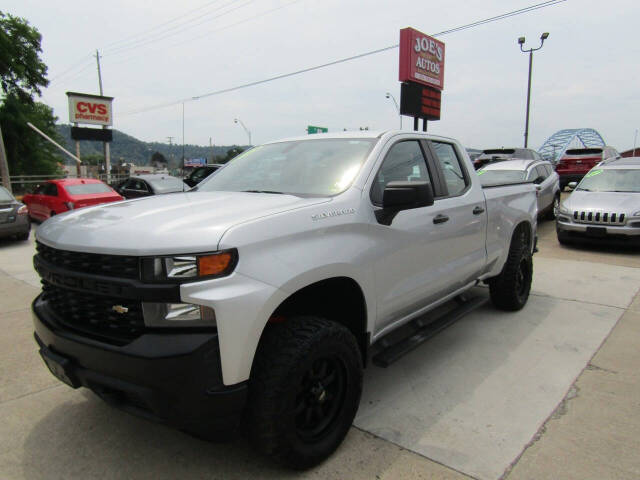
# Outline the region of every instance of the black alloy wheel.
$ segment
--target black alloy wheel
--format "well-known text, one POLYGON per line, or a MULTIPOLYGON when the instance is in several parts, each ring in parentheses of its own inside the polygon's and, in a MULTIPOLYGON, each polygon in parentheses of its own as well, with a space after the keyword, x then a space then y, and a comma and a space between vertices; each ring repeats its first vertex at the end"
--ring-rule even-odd
POLYGON ((296 430, 301 439, 308 441, 316 441, 330 429, 344 403, 346 384, 345 364, 336 356, 318 358, 304 375, 298 387, 295 409, 295 422, 296 430))

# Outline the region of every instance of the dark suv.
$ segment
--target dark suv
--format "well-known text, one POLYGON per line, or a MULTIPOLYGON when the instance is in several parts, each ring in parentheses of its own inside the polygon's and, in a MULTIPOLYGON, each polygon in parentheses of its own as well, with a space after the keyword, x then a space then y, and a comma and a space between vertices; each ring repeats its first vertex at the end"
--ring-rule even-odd
POLYGON ((561 190, 571 182, 579 182, 584 176, 588 172, 601 161, 614 159, 621 156, 613 147, 605 146, 603 147, 568 149, 560 159, 556 165, 556 171, 560 178, 560 186, 561 190))
POLYGON ((501 148, 499 149, 489 149, 483 150, 482 154, 473 160, 474 167, 477 170, 488 164, 499 161, 508 160, 533 160, 540 161, 544 159, 534 150, 526 148, 501 148))

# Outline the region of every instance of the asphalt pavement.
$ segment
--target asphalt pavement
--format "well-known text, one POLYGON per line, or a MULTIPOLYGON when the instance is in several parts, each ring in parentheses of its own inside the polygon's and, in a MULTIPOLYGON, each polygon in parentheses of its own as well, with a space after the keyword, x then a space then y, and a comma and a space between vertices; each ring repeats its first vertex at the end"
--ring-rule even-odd
POLYGON ((477 310, 386 369, 370 366, 366 372, 364 397, 354 426, 337 452, 321 465, 306 472, 289 472, 256 454, 240 436, 225 444, 208 443, 111 408, 87 391, 70 389, 53 378, 40 359, 33 339, 29 305, 39 291, 39 280, 32 267, 33 242, 0 241, 0 439, 0 479, 219 478, 300 478, 361 479, 434 478, 451 479, 640 478, 640 381, 640 351, 637 347, 640 331, 640 256, 634 251, 616 251, 606 247, 562 247, 557 243, 552 221, 539 224, 539 251, 534 260, 534 286, 529 304, 519 313, 502 313, 488 306, 477 310))

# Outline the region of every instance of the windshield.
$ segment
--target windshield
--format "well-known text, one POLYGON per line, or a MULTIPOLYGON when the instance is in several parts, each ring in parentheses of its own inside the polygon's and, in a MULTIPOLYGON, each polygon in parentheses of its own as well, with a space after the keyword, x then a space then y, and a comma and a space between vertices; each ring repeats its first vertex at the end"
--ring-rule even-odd
POLYGON ((0 187, 0 202, 11 202, 13 201, 13 197, 11 195, 4 187, 0 187))
POLYGON ((629 192, 640 193, 640 170, 632 169, 593 169, 585 175, 581 182, 577 186, 576 190, 604 192, 629 192))
POLYGON ((232 159, 225 167, 206 179, 198 186, 200 191, 244 191, 326 196, 338 194, 347 189, 351 184, 376 140, 372 139, 316 139, 274 143, 256 147, 232 159))
POLYGON ((482 186, 493 186, 513 183, 517 183, 525 181, 526 172, 519 170, 490 170, 482 169, 477 172, 479 176, 482 186))
POLYGON ((65 190, 71 195, 80 195, 89 194, 102 193, 113 192, 107 185, 99 183, 91 183, 89 184, 84 184, 68 185, 64 186, 65 190))

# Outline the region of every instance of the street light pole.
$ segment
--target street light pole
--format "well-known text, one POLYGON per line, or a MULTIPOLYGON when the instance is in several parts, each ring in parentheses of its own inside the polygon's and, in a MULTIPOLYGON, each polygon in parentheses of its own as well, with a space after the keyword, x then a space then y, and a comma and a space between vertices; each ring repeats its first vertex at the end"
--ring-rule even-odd
POLYGON ((394 96, 389 92, 386 93, 386 98, 388 99, 392 99, 398 113, 400 121, 400 129, 402 129, 402 115, 401 115, 399 106, 394 96))
POLYGON ((251 133, 250 131, 239 118, 235 118, 234 121, 234 123, 239 123, 245 131, 248 136, 249 142, 249 146, 252 146, 251 139, 251 133))
POLYGON ((550 33, 546 32, 540 36, 541 42, 539 48, 531 48, 527 50, 524 49, 523 46, 525 42, 525 37, 518 37, 518 43, 522 52, 525 53, 529 53, 529 62, 528 81, 527 94, 526 117, 525 125, 524 142, 524 147, 527 148, 528 146, 529 119, 530 109, 531 85, 533 52, 541 49, 545 41, 548 37, 550 33))

